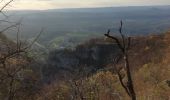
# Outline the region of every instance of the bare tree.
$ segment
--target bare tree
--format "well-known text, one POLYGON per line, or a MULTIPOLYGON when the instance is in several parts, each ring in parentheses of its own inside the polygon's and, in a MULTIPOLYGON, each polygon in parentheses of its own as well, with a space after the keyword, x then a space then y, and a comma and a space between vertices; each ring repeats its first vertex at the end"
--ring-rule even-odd
POLYGON ((120 37, 111 36, 110 33, 110 28, 107 33, 106 35, 105 33, 105 36, 115 41, 117 44, 119 48, 120 49, 123 56, 124 61, 123 59, 125 66, 124 64, 124 68, 126 72, 127 79, 127 83, 126 84, 123 80, 124 78, 121 74, 120 69, 118 69, 116 65, 120 60, 121 57, 115 58, 114 60, 114 64, 115 70, 118 76, 120 82, 122 86, 125 90, 127 94, 131 97, 132 100, 136 100, 136 94, 134 90, 134 87, 132 78, 130 66, 129 61, 128 52, 130 48, 131 40, 131 38, 130 37, 126 37, 122 32, 123 27, 123 23, 121 20, 120 24, 121 24, 119 29, 119 33, 121 37, 119 38, 120 37))
MULTIPOLYGON (((26 56, 25 58, 25 55, 36 40, 37 38, 35 38, 35 39, 31 44, 24 47, 20 41, 21 40, 17 40, 17 44, 13 44, 17 47, 10 46, 5 50, 9 51, 7 52, 2 55, 1 54, 0 61, 0 69, 3 73, 0 78, 0 84, 3 83, 8 84, 9 81, 9 85, 8 94, 7 100, 13 100, 16 88, 14 85, 16 81, 19 82, 21 81, 22 77, 22 76, 17 75, 22 72, 25 68, 26 67, 29 65, 29 61, 28 63, 26 56), (16 60, 14 65, 12 62, 14 60, 16 60)), ((38 37, 40 35, 36 36, 38 37)))
POLYGON ((16 93, 17 89, 18 90, 20 89, 16 88, 16 84, 14 83, 18 83, 21 82, 21 78, 23 77, 18 74, 23 72, 22 71, 24 70, 26 66, 27 67, 29 63, 26 58, 25 55, 33 44, 35 43, 40 36, 43 31, 42 29, 41 31, 31 43, 26 45, 27 44, 23 44, 20 39, 20 28, 21 22, 17 22, 17 23, 9 21, 8 18, 9 16, 6 15, 3 10, 13 2, 15 0, 10 0, 4 1, 6 0, 1 0, 0 3, 2 7, 0 9, 0 14, 1 14, 6 18, 2 20, 0 20, 0 22, 4 22, 10 24, 10 26, 8 26, 0 31, 1 36, 3 33, 11 28, 16 28, 17 30, 17 36, 16 43, 7 41, 2 42, 1 47, 2 47, 2 43, 4 47, 3 50, 4 49, 5 52, 1 52, 0 57, 0 85, 4 84, 5 85, 8 87, 3 87, 7 89, 7 94, 4 95, 7 96, 3 98, 6 100, 14 100, 16 93), (4 2, 6 3, 1 3, 4 2))

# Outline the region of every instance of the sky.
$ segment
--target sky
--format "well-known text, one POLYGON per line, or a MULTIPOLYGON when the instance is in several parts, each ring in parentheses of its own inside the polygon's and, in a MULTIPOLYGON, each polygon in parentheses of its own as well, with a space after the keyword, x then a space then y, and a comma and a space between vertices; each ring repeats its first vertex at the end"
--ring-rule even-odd
MULTIPOLYGON (((8 8, 8 9, 13 10, 43 10, 47 9, 70 8, 81 8, 102 7, 106 7, 123 6, 140 6, 157 5, 170 5, 170 0, 15 0, 8 8)), ((0 3, 1 5, 3 4, 1 3, 0 3)))

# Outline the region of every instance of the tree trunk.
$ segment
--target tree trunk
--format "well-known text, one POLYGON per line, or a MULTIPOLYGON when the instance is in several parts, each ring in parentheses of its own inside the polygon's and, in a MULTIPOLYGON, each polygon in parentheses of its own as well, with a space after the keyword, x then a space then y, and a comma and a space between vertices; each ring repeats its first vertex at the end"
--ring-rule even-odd
POLYGON ((127 83, 129 91, 131 94, 131 98, 132 100, 136 100, 136 95, 134 89, 134 87, 132 79, 131 70, 130 69, 128 56, 126 53, 124 57, 125 62, 125 66, 128 80, 128 85, 127 83))

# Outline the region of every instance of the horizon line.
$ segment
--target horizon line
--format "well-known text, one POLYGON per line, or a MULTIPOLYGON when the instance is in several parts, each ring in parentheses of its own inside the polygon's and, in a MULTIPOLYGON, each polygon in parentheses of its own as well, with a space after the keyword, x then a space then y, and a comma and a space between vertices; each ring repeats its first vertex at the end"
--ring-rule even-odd
POLYGON ((166 6, 170 6, 170 5, 131 5, 129 6, 106 6, 102 7, 104 6, 98 7, 79 7, 71 8, 73 7, 68 8, 70 7, 66 8, 58 8, 44 9, 6 9, 6 11, 42 11, 55 10, 61 10, 74 9, 89 9, 102 8, 120 8, 133 7, 157 7, 166 6))

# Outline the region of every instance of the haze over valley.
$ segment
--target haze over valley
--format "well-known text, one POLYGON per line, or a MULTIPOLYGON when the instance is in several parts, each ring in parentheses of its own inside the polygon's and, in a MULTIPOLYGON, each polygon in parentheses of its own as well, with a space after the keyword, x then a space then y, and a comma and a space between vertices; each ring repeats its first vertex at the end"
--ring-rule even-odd
MULTIPOLYGON (((78 43, 89 39, 95 37, 101 37, 109 29, 111 29, 113 33, 118 33, 119 24, 120 20, 123 20, 124 24, 123 31, 129 35, 137 35, 137 36, 153 34, 159 34, 168 31, 170 28, 170 6, 134 6, 128 7, 114 7, 92 8, 82 8, 62 9, 40 10, 29 10, 27 11, 23 10, 13 11, 9 11, 6 13, 10 15, 10 20, 14 21, 18 22, 16 21, 22 20, 21 23, 22 23, 21 28, 21 34, 25 39, 29 39, 35 37, 40 31, 42 27, 44 30, 38 42, 42 45, 49 46, 50 44, 50 48, 70 47, 74 46, 78 43)), ((15 38, 15 34, 12 29, 12 32, 9 31, 7 32, 9 37, 15 38)))

